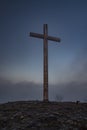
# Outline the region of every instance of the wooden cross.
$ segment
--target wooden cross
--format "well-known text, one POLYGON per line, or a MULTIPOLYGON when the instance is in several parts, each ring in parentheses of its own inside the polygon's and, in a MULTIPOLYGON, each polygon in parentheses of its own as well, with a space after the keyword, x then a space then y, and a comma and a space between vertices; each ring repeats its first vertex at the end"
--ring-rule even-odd
POLYGON ((43 40, 44 45, 43 50, 43 54, 44 58, 43 56, 44 61, 43 62, 44 64, 43 75, 44 73, 43 78, 43 101, 48 101, 48 40, 59 42, 60 42, 60 38, 49 36, 48 35, 48 26, 49 25, 45 24, 43 26, 43 34, 39 34, 30 32, 30 36, 33 37, 44 39, 43 40))

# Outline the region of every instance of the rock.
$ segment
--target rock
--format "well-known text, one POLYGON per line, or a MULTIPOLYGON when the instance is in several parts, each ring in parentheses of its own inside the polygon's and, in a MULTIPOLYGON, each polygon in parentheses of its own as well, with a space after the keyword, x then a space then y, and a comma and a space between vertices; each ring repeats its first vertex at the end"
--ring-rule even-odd
POLYGON ((14 102, 3 104, 0 105, 0 130, 86 130, 87 128, 87 104, 78 104, 78 106, 74 103, 57 103, 53 102, 49 103, 37 102, 34 101, 30 102, 26 101, 28 102, 20 101, 22 102, 14 102))

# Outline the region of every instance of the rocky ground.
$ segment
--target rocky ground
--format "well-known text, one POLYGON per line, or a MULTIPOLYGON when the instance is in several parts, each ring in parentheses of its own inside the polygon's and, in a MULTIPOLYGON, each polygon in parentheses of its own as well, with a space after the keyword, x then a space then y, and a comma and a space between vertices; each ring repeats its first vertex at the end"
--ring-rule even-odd
POLYGON ((4 104, 0 104, 0 130, 87 130, 87 103, 81 103, 77 104, 72 102, 63 102, 59 103, 55 102, 48 102, 48 103, 36 101, 20 101, 16 102, 9 102, 4 104))

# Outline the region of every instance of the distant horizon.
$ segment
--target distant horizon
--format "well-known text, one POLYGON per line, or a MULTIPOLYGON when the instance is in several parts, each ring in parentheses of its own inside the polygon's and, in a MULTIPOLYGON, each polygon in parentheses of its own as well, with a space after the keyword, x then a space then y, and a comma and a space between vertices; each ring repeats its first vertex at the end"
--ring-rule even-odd
MULTIPOLYGON (((22 81, 17 83, 13 83, 7 80, 0 80, 0 102, 5 103, 3 102, 14 101, 18 100, 16 101, 26 100, 24 101, 29 100, 41 100, 39 101, 43 100, 43 82, 42 84, 38 83, 31 82, 27 81, 28 82, 24 81, 24 82, 22 81)), ((56 96, 60 96, 59 97, 61 101, 67 101, 76 102, 77 100, 83 102, 87 102, 87 98, 86 94, 87 90, 87 82, 83 83, 73 82, 69 83, 71 82, 67 83, 56 84, 52 85, 54 84, 49 84, 49 101, 55 101, 60 100, 56 98, 56 96), (62 99, 60 98, 61 96, 62 98, 62 99)))

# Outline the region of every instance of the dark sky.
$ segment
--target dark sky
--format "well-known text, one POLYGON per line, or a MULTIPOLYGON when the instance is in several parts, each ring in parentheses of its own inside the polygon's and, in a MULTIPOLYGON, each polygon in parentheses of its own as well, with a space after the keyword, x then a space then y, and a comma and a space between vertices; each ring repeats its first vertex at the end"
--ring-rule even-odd
POLYGON ((87 0, 0 0, 0 102, 8 101, 12 100, 35 99, 42 99, 42 95, 43 71, 43 40, 29 37, 29 32, 43 33, 43 24, 48 24, 48 34, 54 36, 61 38, 61 43, 56 43, 52 41, 49 41, 49 94, 50 100, 55 100, 55 95, 62 95, 64 100, 73 100, 71 101, 80 100, 85 100, 87 97, 86 95, 87 91, 87 33, 87 0))

